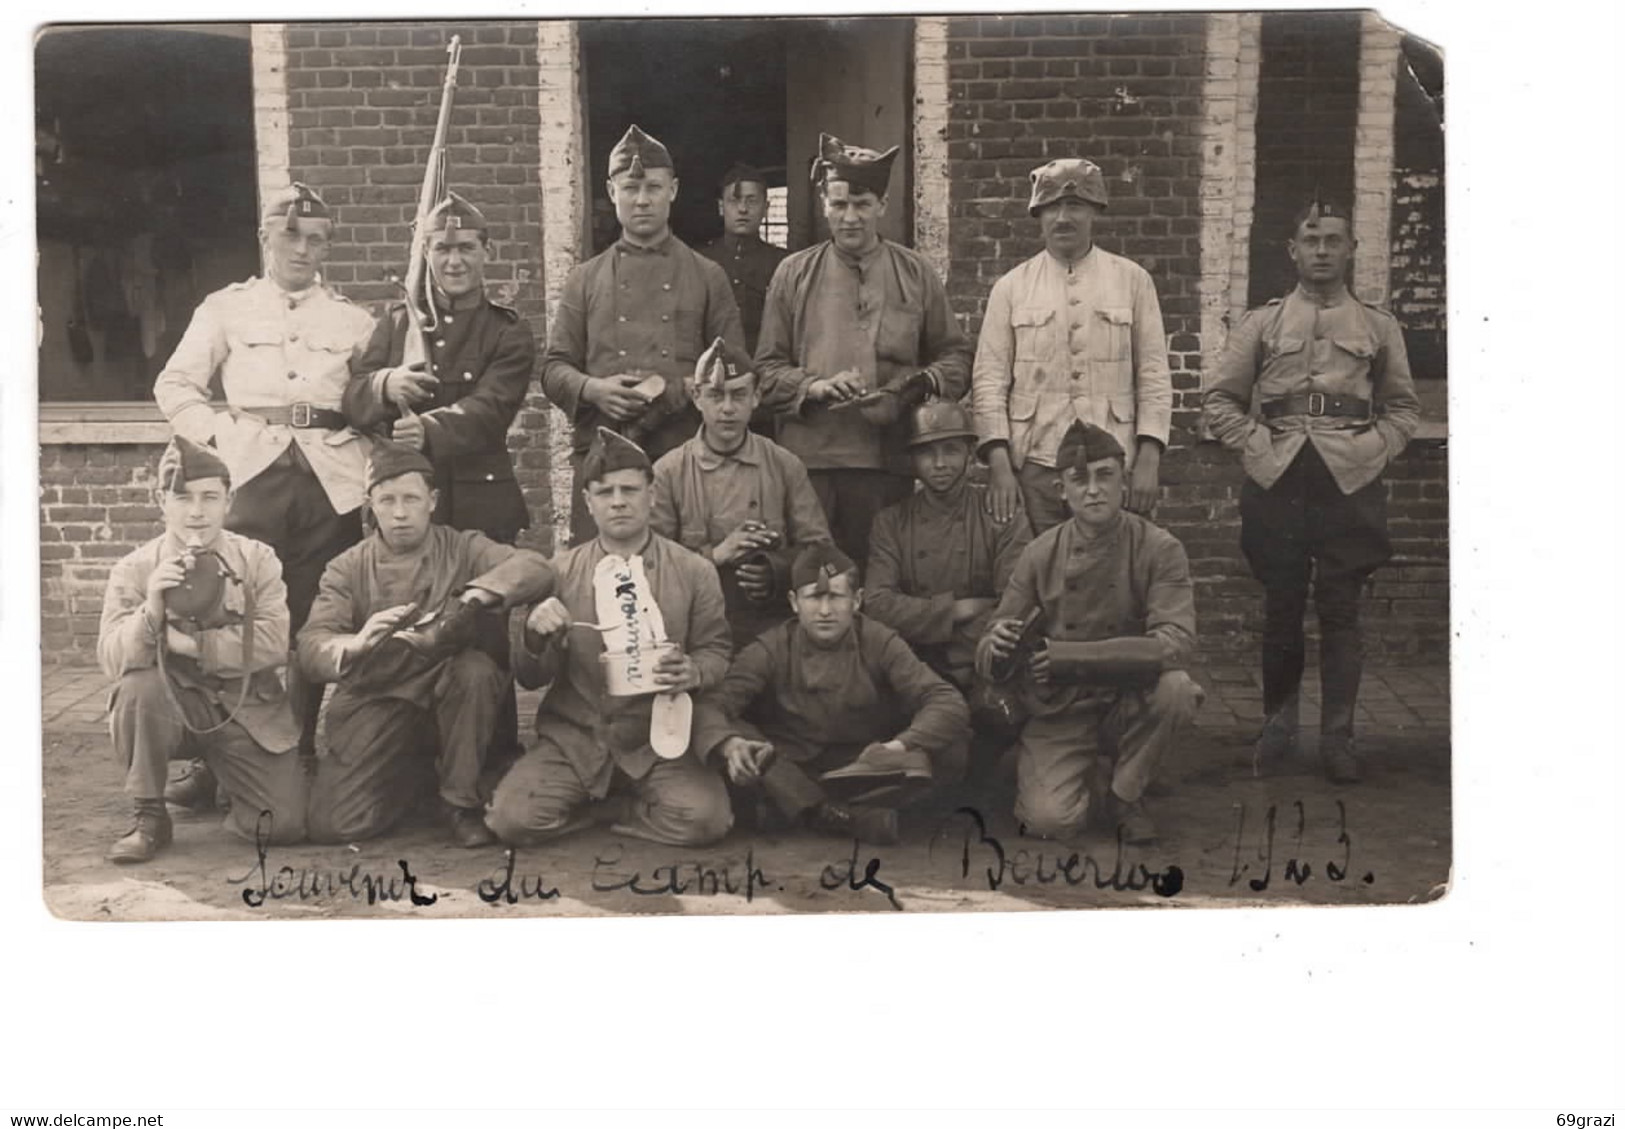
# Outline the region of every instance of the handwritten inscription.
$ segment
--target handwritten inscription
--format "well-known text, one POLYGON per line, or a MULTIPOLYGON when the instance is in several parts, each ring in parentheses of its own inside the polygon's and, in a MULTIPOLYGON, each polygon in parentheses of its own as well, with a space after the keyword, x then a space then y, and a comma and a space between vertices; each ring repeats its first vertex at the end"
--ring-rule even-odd
MULTIPOLYGON (((1174 864, 1156 872, 1139 862, 1125 868, 1124 842, 1119 828, 1112 871, 1106 874, 1101 863, 1086 853, 1075 851, 1065 853, 1024 847, 1008 849, 1002 840, 990 834, 981 812, 965 806, 952 814, 965 820, 960 859, 960 878, 970 878, 973 868, 973 856, 991 892, 1004 886, 1055 885, 1078 886, 1091 881, 1096 889, 1135 892, 1147 889, 1162 897, 1172 898, 1184 888, 1184 871, 1174 864)), ((1024 832, 1018 828, 1018 839, 1024 832)))
POLYGON ((359 863, 347 869, 296 868, 284 865, 272 873, 268 865, 268 846, 273 827, 273 813, 262 810, 256 822, 256 862, 241 876, 227 879, 228 885, 237 886, 257 882, 241 890, 242 901, 251 908, 261 908, 270 900, 348 899, 373 905, 383 902, 399 902, 405 897, 413 907, 431 906, 439 900, 439 894, 419 895, 417 881, 406 859, 396 860, 402 876, 387 879, 383 874, 365 873, 359 863))
MULTIPOLYGON (((1275 851, 1277 834, 1278 808, 1272 804, 1266 809, 1263 834, 1250 861, 1243 862, 1243 844, 1247 834, 1247 809, 1245 804, 1238 806, 1232 869, 1228 885, 1235 886, 1249 873, 1255 875, 1246 879, 1248 888, 1259 893, 1268 889, 1275 871, 1275 851), (1252 871, 1255 864, 1261 866, 1261 872, 1252 871)), ((1281 872, 1284 881, 1300 887, 1315 877, 1313 862, 1304 861, 1303 841, 1307 823, 1305 806, 1301 800, 1290 805, 1295 813, 1295 845, 1281 872)), ((1337 845, 1340 849, 1340 860, 1327 859, 1324 864, 1325 879, 1336 884, 1347 881, 1350 871, 1352 840, 1348 832, 1346 807, 1342 800, 1336 800, 1338 828, 1337 845)), ((1375 882, 1375 872, 1367 871, 1358 880, 1369 886, 1375 882)))

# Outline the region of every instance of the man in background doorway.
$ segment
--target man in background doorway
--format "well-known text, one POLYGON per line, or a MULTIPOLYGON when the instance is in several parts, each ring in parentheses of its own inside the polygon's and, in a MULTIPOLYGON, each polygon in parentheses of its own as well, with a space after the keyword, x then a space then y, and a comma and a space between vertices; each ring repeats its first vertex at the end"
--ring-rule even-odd
POLYGON ((778 265, 788 255, 785 250, 763 240, 760 234, 768 205, 766 177, 755 167, 736 163, 723 177, 718 207, 724 229, 723 236, 699 248, 700 252, 720 265, 727 273, 741 317, 747 351, 754 353, 757 344, 765 299, 769 284, 778 265))

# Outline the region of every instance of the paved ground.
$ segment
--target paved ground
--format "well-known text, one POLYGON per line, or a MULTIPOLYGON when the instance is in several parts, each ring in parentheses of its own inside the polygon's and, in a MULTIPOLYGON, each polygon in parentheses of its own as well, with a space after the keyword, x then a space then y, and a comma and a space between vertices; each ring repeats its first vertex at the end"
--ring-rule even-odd
MULTIPOLYGON (((1362 785, 1336 789, 1319 776, 1309 747, 1302 763, 1263 779, 1252 775, 1250 743, 1262 713, 1256 671, 1220 666, 1196 672, 1209 694, 1195 729, 1150 805, 1164 839, 1156 848, 1120 848, 1109 834, 1064 845, 1023 838, 998 794, 967 797, 977 814, 950 814, 917 821, 900 847, 872 848, 805 835, 754 834, 740 829, 714 848, 682 852, 591 831, 549 847, 518 851, 510 862, 500 848, 460 852, 435 825, 412 826, 381 840, 342 847, 271 848, 265 856, 221 830, 217 816, 176 816, 176 845, 146 867, 114 867, 101 855, 128 826, 128 807, 105 741, 105 679, 92 668, 53 665, 44 674, 44 841, 46 901, 62 917, 103 920, 278 916, 480 916, 662 912, 755 913, 798 911, 1029 909, 1050 906, 1159 906, 1294 902, 1361 904, 1431 901, 1450 879, 1449 673, 1441 666, 1368 670, 1360 711, 1360 736, 1370 769, 1362 785)), ((521 715, 530 716, 536 695, 521 694, 521 715)), ((1312 690, 1305 730, 1315 724, 1312 690)))

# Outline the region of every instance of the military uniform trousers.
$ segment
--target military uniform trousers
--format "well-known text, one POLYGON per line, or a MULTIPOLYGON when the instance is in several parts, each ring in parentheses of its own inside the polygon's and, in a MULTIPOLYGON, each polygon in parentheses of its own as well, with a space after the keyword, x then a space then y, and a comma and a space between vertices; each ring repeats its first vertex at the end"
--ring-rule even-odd
POLYGON ((588 809, 591 804, 612 800, 617 832, 671 846, 698 846, 717 842, 729 832, 733 821, 727 790, 718 772, 702 763, 692 751, 672 760, 656 759, 644 775, 634 780, 608 758, 592 781, 584 780, 559 742, 593 743, 596 735, 560 719, 548 719, 537 743, 519 759, 498 786, 486 816, 487 826, 505 843, 517 846, 534 845, 595 823, 588 809))
POLYGON ((1062 838, 1084 831, 1094 803, 1098 810, 1108 788, 1122 803, 1134 803, 1142 797, 1179 735, 1193 719, 1201 701, 1201 689, 1183 670, 1163 672, 1154 688, 1144 691, 1103 692, 1057 713, 1032 717, 1025 723, 1017 750, 1017 793, 1015 814, 1031 834, 1062 838))
POLYGON ((1263 706, 1267 716, 1285 711, 1294 723, 1306 654, 1304 619, 1312 587, 1319 624, 1322 691, 1321 733, 1350 736, 1363 659, 1358 614, 1361 591, 1368 577, 1392 555, 1387 530, 1385 485, 1380 478, 1345 496, 1312 443, 1306 443, 1281 477, 1267 490, 1249 478, 1244 484, 1240 503, 1242 547, 1254 574, 1265 587, 1265 621, 1262 644, 1263 706))
MULTIPOLYGON (((827 801, 830 797, 819 778, 823 773, 853 763, 865 746, 854 744, 817 745, 798 742, 793 744, 781 738, 773 740, 776 755, 762 775, 760 786, 763 792, 782 813, 793 820, 827 801)), ((908 796, 906 807, 931 807, 939 802, 964 779, 969 760, 970 734, 966 733, 946 748, 930 756, 932 778, 929 787, 908 796)))
MULTIPOLYGON (((246 840, 282 844, 305 839, 307 779, 299 758, 292 750, 275 754, 261 747, 240 724, 231 721, 212 733, 188 732, 164 685, 164 676, 155 667, 128 672, 116 683, 110 708, 112 750, 126 774, 124 792, 139 800, 161 800, 165 789, 169 760, 202 757, 229 798, 231 807, 224 826, 246 840)), ((170 681, 189 725, 204 730, 223 722, 228 712, 199 689, 170 681)))
POLYGON ((311 840, 319 842, 350 842, 379 835, 394 827, 419 799, 435 790, 448 805, 460 808, 482 808, 481 772, 510 676, 485 652, 471 648, 442 663, 427 702, 423 706, 400 698, 353 694, 340 685, 327 711, 328 754, 319 760, 307 815, 311 840))

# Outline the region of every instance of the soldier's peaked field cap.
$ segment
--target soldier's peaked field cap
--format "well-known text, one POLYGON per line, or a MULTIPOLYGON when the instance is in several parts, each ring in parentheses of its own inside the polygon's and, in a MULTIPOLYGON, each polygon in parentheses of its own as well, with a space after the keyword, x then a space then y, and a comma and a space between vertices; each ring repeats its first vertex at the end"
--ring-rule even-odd
POLYGON ((173 438, 161 456, 158 471, 158 481, 161 488, 172 492, 178 491, 191 481, 217 476, 229 486, 230 476, 228 467, 213 449, 178 435, 173 438))
POLYGON ((1071 196, 1107 208, 1108 200, 1103 173, 1093 162, 1080 158, 1064 158, 1051 161, 1031 171, 1032 190, 1028 208, 1030 214, 1036 215, 1040 209, 1066 196, 1071 196))
POLYGON ((635 443, 611 429, 600 426, 592 444, 581 465, 579 480, 582 485, 601 480, 608 474, 622 469, 637 469, 652 474, 652 464, 646 452, 635 443))
POLYGON ((410 446, 387 440, 376 440, 367 462, 366 488, 368 492, 381 483, 412 472, 420 472, 432 486, 434 477, 434 466, 425 454, 410 446))
POLYGON ((429 232, 463 230, 485 232, 488 228, 487 220, 477 207, 457 193, 449 191, 429 214, 428 227, 429 232))
POLYGON ((813 164, 812 177, 814 184, 823 184, 832 181, 844 181, 857 189, 869 191, 883 197, 887 192, 892 165, 900 150, 897 145, 882 153, 871 149, 845 143, 833 135, 821 132, 819 142, 819 155, 813 164))
POLYGON ((724 195, 729 195, 728 190, 736 185, 744 183, 754 183, 766 186, 766 176, 762 171, 752 165, 736 162, 728 169, 719 182, 719 188, 724 195))
POLYGON ((696 364, 693 378, 696 384, 702 387, 708 385, 721 389, 727 381, 751 374, 755 372, 752 357, 718 337, 701 355, 696 364))
POLYGON ((296 230, 299 220, 332 219, 330 210, 317 192, 301 182, 294 182, 287 187, 272 193, 268 196, 262 209, 261 220, 285 219, 290 230, 296 230))
POLYGON ((940 440, 959 437, 974 439, 976 434, 969 414, 961 404, 953 400, 931 399, 916 408, 911 418, 908 448, 920 447, 940 440))
POLYGON ((612 178, 624 172, 640 178, 648 169, 663 168, 675 169, 670 154, 662 143, 646 133, 635 124, 630 126, 610 153, 608 175, 612 178))
POLYGON ((829 593, 831 583, 836 577, 856 571, 856 565, 848 556, 832 543, 823 542, 809 546, 796 557, 791 570, 791 589, 797 592, 809 585, 815 585, 814 594, 829 593))
POLYGON ((1082 422, 1074 422, 1062 438, 1057 454, 1057 470, 1082 470, 1090 463, 1109 458, 1126 459, 1125 450, 1119 441, 1109 432, 1095 425, 1082 422))

